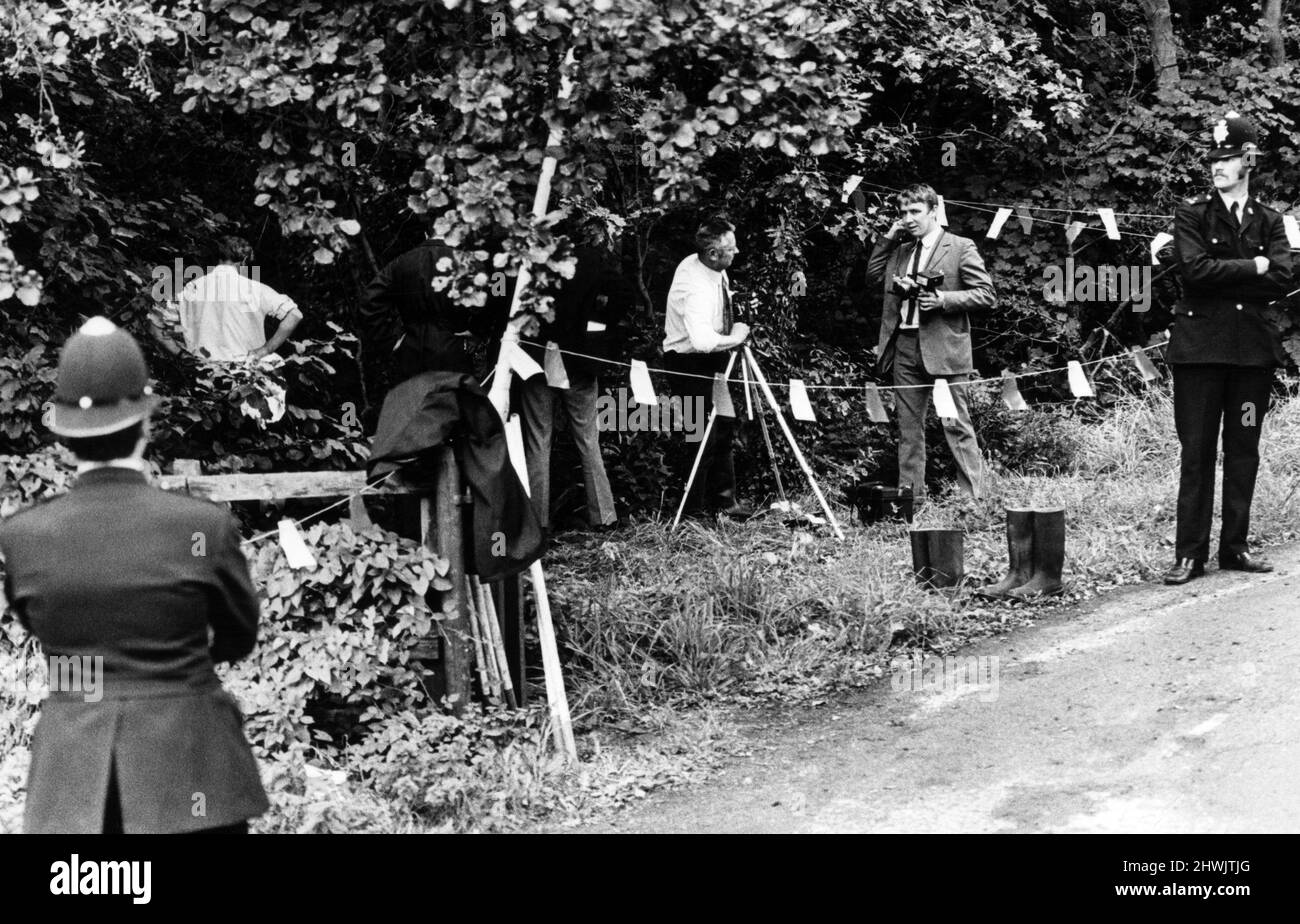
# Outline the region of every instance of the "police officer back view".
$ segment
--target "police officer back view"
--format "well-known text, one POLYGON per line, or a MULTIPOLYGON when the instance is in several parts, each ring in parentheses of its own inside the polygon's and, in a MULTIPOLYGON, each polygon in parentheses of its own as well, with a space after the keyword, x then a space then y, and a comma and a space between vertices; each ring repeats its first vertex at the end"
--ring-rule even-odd
POLYGON ((50 690, 34 733, 23 826, 27 833, 241 833, 268 805, 236 703, 222 688, 213 663, 241 659, 254 648, 259 610, 233 516, 216 504, 159 490, 147 484, 142 457, 153 405, 144 358, 135 339, 104 317, 95 317, 70 338, 61 356, 51 426, 79 459, 77 479, 69 492, 19 512, 0 524, 0 555, 5 565, 4 593, 22 626, 38 638, 51 666, 50 690), (75 660, 78 672, 54 670, 75 660), (98 675, 87 685, 86 670, 98 675))
POLYGON ((1177 305, 1167 358, 1173 369, 1175 420, 1181 448, 1181 471, 1177 511, 1175 565, 1163 576, 1166 584, 1181 584, 1202 575, 1208 555, 1217 451, 1221 424, 1224 467, 1222 521, 1218 555, 1220 569, 1267 573, 1273 567, 1248 551, 1250 510, 1259 460, 1259 440, 1276 368, 1286 363, 1278 333, 1262 312, 1266 305, 1286 292, 1291 278, 1290 253, 1281 215, 1248 195, 1249 175, 1257 154, 1257 133, 1249 121, 1231 112, 1214 127, 1215 148, 1208 155, 1215 190, 1181 202, 1175 215, 1175 249, 1185 291, 1177 305))

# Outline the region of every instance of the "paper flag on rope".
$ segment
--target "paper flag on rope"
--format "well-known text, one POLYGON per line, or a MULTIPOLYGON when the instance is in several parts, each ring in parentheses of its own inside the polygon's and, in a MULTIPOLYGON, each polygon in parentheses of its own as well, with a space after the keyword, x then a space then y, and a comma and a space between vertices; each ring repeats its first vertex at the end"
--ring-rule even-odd
POLYGON ((525 492, 530 495, 530 481, 527 468, 520 417, 517 413, 511 413, 505 424, 505 432, 508 455, 525 492))
POLYGON ((1033 216, 1029 209, 1025 207, 1020 207, 1015 211, 1023 233, 1027 234, 1032 230, 1033 222, 1033 216))
POLYGON ((1085 226, 1084 222, 1076 220, 1068 225, 1065 230, 1065 236, 1068 244, 1073 244, 1076 239, 1085 226))
POLYGON ((1300 227, 1295 216, 1289 215, 1284 215, 1283 219, 1285 231, 1290 249, 1300 249, 1300 227))
POLYGON ((279 542, 283 550, 290 569, 312 568, 316 567, 316 559, 306 544, 295 522, 289 518, 283 518, 278 522, 279 542))
POLYGON ((1109 208, 1098 208, 1097 213, 1100 217, 1106 230, 1107 237, 1112 240, 1119 241, 1121 238, 1113 209, 1109 208))
POLYGON ((554 342, 547 342, 543 363, 547 384, 557 388, 568 389, 570 385, 558 344, 554 342))
POLYGON ((996 214, 985 236, 991 239, 997 239, 1005 223, 1012 213, 1011 209, 1007 207, 1003 207, 998 209, 996 214))
POLYGON ((1174 239, 1172 235, 1166 232, 1159 232, 1153 239, 1150 244, 1151 257, 1153 265, 1159 265, 1158 253, 1174 239))
POLYGON ((717 415, 732 418, 736 416, 729 389, 722 373, 715 373, 713 384, 712 402, 717 415))
POLYGON ((842 192, 842 202, 847 202, 851 195, 861 182, 864 177, 856 175, 851 175, 844 184, 842 192))
POLYGON ((865 387, 865 393, 867 412, 870 420, 876 423, 888 423, 888 416, 882 401, 880 393, 876 385, 868 383, 865 387))
POLYGON ((945 227, 949 224, 946 214, 944 196, 937 196, 937 216, 936 220, 939 225, 945 227))
POLYGON ((363 497, 359 495, 351 495, 349 499, 349 525, 356 532, 360 532, 372 526, 373 522, 369 516, 363 497))
POLYGON ((630 364, 630 381, 632 388, 635 402, 639 404, 657 405, 657 400, 645 361, 637 360, 632 360, 630 364))
POLYGON ((1085 374, 1080 362, 1072 359, 1068 364, 1068 379, 1071 390, 1075 397, 1094 397, 1093 389, 1085 374))
POLYGON ((805 385, 800 379, 791 379, 789 385, 789 399, 793 415, 796 420, 815 421, 816 417, 811 406, 805 385))
POLYGON ((955 419, 959 417, 948 382, 945 378, 937 378, 934 383, 933 396, 935 411, 940 418, 955 419))
POLYGON ((1134 347, 1131 352, 1135 364, 1144 382, 1148 382, 1153 381, 1159 378, 1159 374, 1154 364, 1144 350, 1134 347))
POLYGON ((542 367, 526 352, 517 343, 510 343, 509 364, 513 371, 522 379, 528 379, 537 374, 542 373, 542 367))
POLYGON ((1027 403, 1020 392, 1015 377, 1008 371, 1003 371, 1002 376, 1002 399, 1010 411, 1023 411, 1028 409, 1027 403))

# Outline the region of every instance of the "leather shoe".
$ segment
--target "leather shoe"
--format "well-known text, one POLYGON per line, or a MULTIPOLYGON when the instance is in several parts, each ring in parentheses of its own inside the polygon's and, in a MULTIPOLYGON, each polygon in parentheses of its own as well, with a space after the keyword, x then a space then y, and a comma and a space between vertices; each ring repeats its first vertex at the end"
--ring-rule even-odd
POLYGON ((1194 578, 1205 575, 1204 562, 1188 559, 1178 559, 1170 570, 1165 573, 1163 580, 1165 584, 1174 585, 1183 584, 1194 578))
POLYGON ((1219 570, 1232 570, 1256 573, 1265 573, 1273 571, 1273 566, 1265 560, 1245 552, 1219 556, 1219 570))

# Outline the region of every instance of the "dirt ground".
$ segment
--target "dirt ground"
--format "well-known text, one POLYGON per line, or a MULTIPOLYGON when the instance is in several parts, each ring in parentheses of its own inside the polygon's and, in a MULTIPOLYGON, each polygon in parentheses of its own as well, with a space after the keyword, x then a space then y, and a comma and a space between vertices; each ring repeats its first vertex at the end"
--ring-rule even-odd
POLYGON ((1182 587, 1147 585, 1117 592, 1088 605, 1061 611, 1028 628, 984 640, 960 652, 944 671, 938 661, 913 665, 886 677, 876 688, 820 707, 740 716, 751 749, 710 782, 693 790, 658 794, 603 822, 568 831, 614 832, 1276 832, 1300 830, 1300 787, 1295 784, 1300 758, 1300 606, 1297 602, 1300 544, 1269 551, 1277 570, 1268 576, 1215 571, 1182 587))

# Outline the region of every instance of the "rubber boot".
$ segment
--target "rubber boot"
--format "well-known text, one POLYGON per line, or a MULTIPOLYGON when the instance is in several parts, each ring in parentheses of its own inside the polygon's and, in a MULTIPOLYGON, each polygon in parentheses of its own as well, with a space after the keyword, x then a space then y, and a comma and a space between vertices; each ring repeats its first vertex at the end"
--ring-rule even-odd
POLYGON ((928 540, 930 573, 930 585, 934 587, 954 587, 964 578, 964 532, 959 529, 935 529, 930 532, 928 540))
POLYGON ((929 571, 929 564, 928 531, 923 529, 919 530, 909 530, 911 545, 913 568, 918 584, 926 587, 929 571))
POLYGON ((1007 597, 1019 599, 1060 594, 1063 589, 1062 576, 1065 552, 1065 509, 1044 510, 1036 509, 1033 513, 1033 546, 1034 574, 1028 582, 1008 592, 1007 597))
POLYGON ((1034 510, 1025 508, 1008 508, 1006 512, 1007 520, 1006 532, 1009 557, 1009 567, 1007 575, 1000 581, 980 588, 976 591, 977 595, 991 598, 1004 597, 1010 590, 1025 584, 1032 578, 1034 570, 1033 547, 1033 530, 1034 510))
POLYGON ((961 579, 964 572, 964 544, 962 531, 955 529, 924 528, 910 531, 914 569, 919 585, 934 588, 955 586, 961 579))

